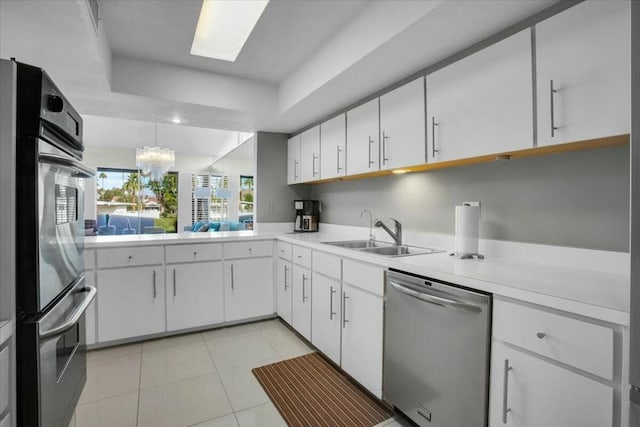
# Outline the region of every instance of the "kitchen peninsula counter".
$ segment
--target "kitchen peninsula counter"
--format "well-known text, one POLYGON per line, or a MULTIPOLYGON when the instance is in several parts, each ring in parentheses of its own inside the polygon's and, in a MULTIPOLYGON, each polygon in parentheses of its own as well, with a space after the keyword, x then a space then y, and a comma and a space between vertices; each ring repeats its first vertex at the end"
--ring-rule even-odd
POLYGON ((240 241, 278 240, 306 247, 338 256, 419 275, 490 293, 500 297, 509 298, 625 326, 629 326, 629 301, 630 275, 606 273, 587 269, 492 257, 481 259, 458 259, 447 252, 391 258, 333 246, 321 242, 347 240, 343 235, 329 232, 307 233, 282 233, 247 231, 230 232, 161 234, 87 237, 84 245, 88 249, 204 243, 220 243, 240 241))

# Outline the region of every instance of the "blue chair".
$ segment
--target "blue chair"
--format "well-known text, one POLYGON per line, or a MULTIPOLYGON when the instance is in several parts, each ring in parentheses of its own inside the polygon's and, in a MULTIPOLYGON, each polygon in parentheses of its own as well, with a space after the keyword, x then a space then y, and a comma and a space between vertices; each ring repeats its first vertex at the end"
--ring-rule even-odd
POLYGON ((136 228, 133 228, 129 227, 131 228, 126 228, 122 230, 122 234, 125 235, 130 235, 137 234, 137 232, 136 228))
POLYGON ((143 234, 163 234, 166 232, 164 228, 160 227, 150 226, 145 226, 143 229, 143 234))
POLYGON ((116 227, 111 225, 107 226, 99 226, 97 234, 100 235, 115 235, 116 233, 116 227))

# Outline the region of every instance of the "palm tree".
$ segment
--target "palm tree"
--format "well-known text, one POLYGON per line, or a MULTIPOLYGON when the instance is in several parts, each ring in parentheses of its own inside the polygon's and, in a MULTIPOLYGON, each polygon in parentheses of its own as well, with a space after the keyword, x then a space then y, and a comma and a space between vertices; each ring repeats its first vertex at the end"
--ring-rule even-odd
POLYGON ((123 185, 123 189, 126 196, 129 201, 137 205, 137 201, 139 188, 139 176, 137 172, 133 172, 128 175, 126 180, 123 185), (128 197, 131 196, 131 198, 128 197))
POLYGON ((104 172, 100 172, 98 178, 102 180, 101 187, 103 190, 104 188, 104 181, 107 177, 107 176, 104 172))

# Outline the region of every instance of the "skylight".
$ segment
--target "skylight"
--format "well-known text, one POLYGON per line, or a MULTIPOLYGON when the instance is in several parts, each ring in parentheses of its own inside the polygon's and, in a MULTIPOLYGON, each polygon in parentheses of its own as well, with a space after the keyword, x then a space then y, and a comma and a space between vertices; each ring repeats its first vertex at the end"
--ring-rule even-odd
POLYGON ((204 0, 201 9, 190 54, 234 62, 267 5, 270 0, 204 0))

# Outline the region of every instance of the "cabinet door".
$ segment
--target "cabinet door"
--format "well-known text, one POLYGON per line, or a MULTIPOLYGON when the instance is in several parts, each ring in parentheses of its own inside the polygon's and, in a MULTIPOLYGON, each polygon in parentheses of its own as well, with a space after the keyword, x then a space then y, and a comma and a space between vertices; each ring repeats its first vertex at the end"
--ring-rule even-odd
POLYGON ((531 30, 527 29, 433 73, 426 77, 428 162, 439 162, 525 149, 533 147, 533 122, 531 30))
POLYGON ((225 321, 232 321, 274 314, 273 266, 273 258, 257 258, 255 259, 242 259, 225 262, 225 321))
POLYGON ((205 262, 203 263, 177 264, 167 266, 167 330, 171 331, 220 323, 224 321, 224 307, 222 262, 205 262))
POLYGON ((98 296, 98 341, 103 342, 120 339, 136 337, 165 331, 165 291, 164 268, 159 265, 149 267, 142 267, 100 270, 97 274, 98 296))
POLYGON ((312 302, 312 318, 311 322, 313 326, 312 343, 339 366, 340 363, 341 325, 340 321, 341 317, 340 303, 341 289, 340 282, 315 273, 313 273, 312 302))
POLYGON ((288 184, 293 184, 301 182, 300 169, 300 134, 288 140, 288 151, 287 170, 288 184))
POLYGON ((343 283, 342 304, 342 368, 376 396, 381 398, 382 390, 383 323, 383 303, 382 298, 343 283))
POLYGON ((536 44, 538 145, 548 145, 628 133, 630 132, 630 69, 630 1, 585 1, 536 25, 536 44))
POLYGON ((490 403, 490 426, 535 427, 545 426, 568 427, 603 427, 612 425, 614 390, 610 387, 504 345, 500 342, 494 341, 492 348, 490 403))
POLYGON ((288 323, 291 324, 292 318, 292 267, 291 262, 281 259, 277 259, 276 276, 277 314, 288 323))
POLYGON ((380 97, 381 163, 380 169, 393 169, 425 163, 426 159, 425 116, 425 81, 423 76, 380 97))
POLYGON ((311 340, 311 299, 312 291, 311 274, 309 270, 294 264, 293 269, 292 296, 292 327, 308 340, 311 340))
POLYGON ((320 178, 323 179, 344 176, 346 173, 345 165, 346 153, 346 114, 342 114, 321 124, 321 143, 320 178))
POLYGON ((379 99, 376 98, 347 112, 347 156, 346 161, 347 175, 351 175, 379 170, 379 99))
POLYGON ((302 182, 314 181, 320 179, 320 126, 316 126, 300 134, 300 162, 301 166, 300 173, 302 182))

